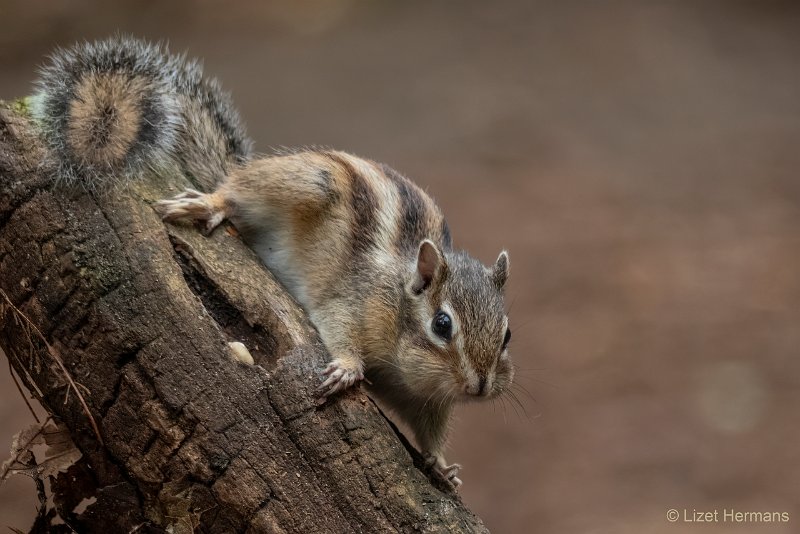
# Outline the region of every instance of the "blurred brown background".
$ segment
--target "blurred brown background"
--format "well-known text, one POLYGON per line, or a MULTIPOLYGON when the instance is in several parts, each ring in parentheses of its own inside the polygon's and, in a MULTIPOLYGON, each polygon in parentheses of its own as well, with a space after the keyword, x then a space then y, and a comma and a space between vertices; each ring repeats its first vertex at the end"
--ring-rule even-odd
MULTIPOLYGON (((261 151, 273 146, 329 145, 389 163, 426 187, 446 210, 456 243, 489 263, 503 246, 510 250, 512 265, 510 292, 513 358, 518 362, 524 412, 507 402, 461 408, 448 457, 464 465, 462 497, 496 533, 790 533, 800 529, 800 80, 800 6, 794 2, 756 1, 455 2, 323 0, 308 2, 57 2, 0 1, 0 99, 28 94, 37 66, 54 46, 107 36, 117 30, 171 42, 172 48, 204 59, 207 73, 219 77, 232 93, 261 151), (785 524, 672 524, 665 517, 670 509, 789 512, 785 524)), ((0 524, 28 528, 34 513, 33 483, 20 477, 0 489, 0 524)), ((5 371, 1 371, 0 446, 31 419, 5 371)))

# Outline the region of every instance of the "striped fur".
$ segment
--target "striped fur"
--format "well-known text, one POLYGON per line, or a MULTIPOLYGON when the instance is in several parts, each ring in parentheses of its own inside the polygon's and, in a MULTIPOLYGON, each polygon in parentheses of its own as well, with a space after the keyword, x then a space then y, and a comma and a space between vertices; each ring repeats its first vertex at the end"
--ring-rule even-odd
POLYGON ((456 399, 495 397, 508 389, 515 373, 503 341, 508 322, 504 309, 503 290, 508 274, 508 257, 504 251, 490 268, 452 247, 449 229, 438 207, 422 189, 389 167, 342 152, 323 150, 300 151, 250 161, 251 144, 230 99, 215 80, 204 79, 199 63, 169 54, 166 48, 123 36, 57 51, 41 73, 31 109, 66 181, 92 190, 127 183, 149 173, 181 172, 207 194, 193 189, 157 204, 165 220, 204 221, 207 232, 229 218, 276 276, 307 311, 333 358, 320 390, 324 398, 369 377, 369 391, 398 413, 413 429, 434 473, 448 484, 458 485, 458 465, 446 466, 442 455, 451 408, 456 399), (434 317, 446 312, 453 330, 444 337, 434 329, 434 317))
POLYGON ((385 166, 338 151, 307 151, 256 160, 230 174, 214 194, 164 201, 159 205, 167 221, 185 218, 209 221, 208 231, 223 218, 230 218, 267 265, 308 312, 333 358, 324 394, 336 393, 367 375, 370 392, 394 409, 414 430, 420 447, 431 454, 434 469, 454 483, 457 469, 445 466, 442 456, 451 406, 456 399, 494 397, 509 388, 514 372, 503 343, 508 321, 504 310, 503 289, 508 273, 508 257, 504 252, 490 269, 465 253, 453 250, 444 216, 430 197, 411 181, 385 166), (445 310, 453 320, 453 338, 447 342, 432 331, 432 321, 438 310, 445 310), (425 246, 427 268, 423 270, 421 256, 425 246))
POLYGON ((91 190, 107 188, 134 180, 147 173, 176 171, 186 173, 200 188, 211 190, 232 168, 249 160, 252 145, 228 94, 223 91, 216 80, 203 78, 200 64, 182 56, 170 55, 166 47, 123 36, 119 36, 102 41, 80 44, 53 52, 49 63, 41 68, 32 100, 32 112, 60 168, 58 175, 68 182, 91 190))

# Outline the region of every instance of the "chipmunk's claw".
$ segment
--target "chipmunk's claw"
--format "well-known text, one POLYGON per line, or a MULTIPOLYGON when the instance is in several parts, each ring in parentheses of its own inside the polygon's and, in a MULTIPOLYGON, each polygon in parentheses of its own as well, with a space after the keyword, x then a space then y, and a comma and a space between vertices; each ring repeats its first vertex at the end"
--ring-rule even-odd
POLYGON ((360 367, 354 368, 346 362, 338 358, 328 364, 322 375, 327 377, 317 389, 319 395, 318 404, 324 404, 328 397, 346 389, 363 380, 364 378, 363 369, 360 367))
POLYGON ((204 235, 210 234, 215 228, 225 220, 226 214, 223 210, 216 208, 210 200, 210 196, 194 189, 187 189, 186 191, 177 195, 171 199, 165 199, 155 203, 155 210, 161 214, 163 221, 189 220, 201 224, 204 235))
POLYGON ((446 465, 443 458, 429 453, 425 455, 425 466, 430 469, 431 473, 436 480, 444 485, 451 491, 456 491, 462 484, 461 479, 457 476, 462 466, 456 463, 450 465, 446 465))

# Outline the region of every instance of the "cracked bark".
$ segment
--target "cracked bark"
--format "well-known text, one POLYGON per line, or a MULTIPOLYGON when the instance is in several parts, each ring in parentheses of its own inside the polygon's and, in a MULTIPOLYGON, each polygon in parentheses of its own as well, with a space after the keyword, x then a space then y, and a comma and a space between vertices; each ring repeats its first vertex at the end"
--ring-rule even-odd
POLYGON ((50 483, 57 512, 72 527, 81 532, 333 532, 484 532, 483 524, 455 496, 432 486, 422 468, 422 459, 363 393, 355 390, 319 409, 313 395, 328 356, 303 313, 229 227, 207 238, 191 228, 163 225, 149 204, 189 184, 183 176, 140 181, 123 190, 94 194, 58 187, 44 150, 22 108, 0 105, 0 287, 58 351, 75 382, 79 383, 104 442, 94 436, 87 416, 40 341, 29 336, 9 312, 0 319, 0 344, 29 391, 53 416, 66 423, 83 458, 50 483), (228 356, 227 341, 242 341, 252 353, 257 365, 237 363, 228 356), (87 498, 91 504, 80 514, 74 509, 87 498))

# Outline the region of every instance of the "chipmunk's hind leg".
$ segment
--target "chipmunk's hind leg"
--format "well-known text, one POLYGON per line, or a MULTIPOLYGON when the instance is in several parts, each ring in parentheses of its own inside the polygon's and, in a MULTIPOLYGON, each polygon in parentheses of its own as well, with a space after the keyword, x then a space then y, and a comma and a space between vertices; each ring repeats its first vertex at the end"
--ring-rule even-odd
POLYGON ((193 189, 187 189, 186 191, 170 199, 157 202, 154 207, 161 215, 163 220, 169 222, 184 220, 201 223, 206 234, 210 233, 229 216, 227 205, 221 193, 217 192, 206 194, 193 189))

